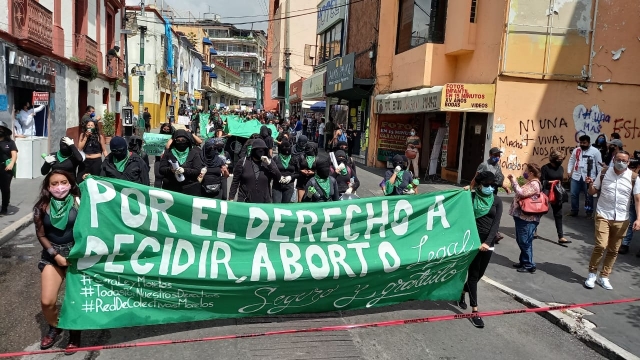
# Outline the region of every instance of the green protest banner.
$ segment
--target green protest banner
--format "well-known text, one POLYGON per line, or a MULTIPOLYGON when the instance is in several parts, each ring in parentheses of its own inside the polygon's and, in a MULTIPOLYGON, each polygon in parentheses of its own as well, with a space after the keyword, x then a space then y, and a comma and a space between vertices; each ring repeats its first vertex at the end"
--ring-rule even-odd
POLYGON ((143 142, 144 140, 143 149, 149 156, 159 156, 163 154, 166 145, 169 139, 171 139, 171 135, 167 134, 157 134, 144 132, 143 137, 143 142))
POLYGON ((451 191, 411 196, 380 197, 343 202, 308 204, 257 204, 229 202, 188 196, 114 179, 91 177, 81 184, 82 198, 74 231, 76 242, 71 252, 65 294, 59 327, 67 329, 102 329, 225 318, 333 311, 384 306, 411 300, 459 300, 468 266, 480 246, 469 191, 451 191))
POLYGON ((208 113, 200 113, 199 117, 200 121, 199 125, 200 129, 200 136, 202 139, 206 139, 211 136, 208 136, 208 130, 209 126, 208 126, 210 114, 208 113))
MULTIPOLYGON (((260 121, 254 119, 252 120, 241 120, 239 116, 233 115, 221 115, 223 121, 226 121, 225 132, 232 135, 245 138, 249 138, 253 134, 260 133, 260 128, 265 124, 261 124, 260 121)), ((269 124, 265 126, 270 128, 272 132, 272 137, 275 139, 279 134, 276 126, 269 124)))

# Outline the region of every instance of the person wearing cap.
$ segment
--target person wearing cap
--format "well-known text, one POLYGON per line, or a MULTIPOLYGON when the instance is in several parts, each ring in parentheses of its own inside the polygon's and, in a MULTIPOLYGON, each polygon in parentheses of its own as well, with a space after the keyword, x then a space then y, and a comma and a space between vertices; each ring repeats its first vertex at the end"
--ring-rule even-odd
POLYGON ((134 135, 129 138, 128 147, 129 151, 133 152, 139 155, 146 164, 148 168, 149 167, 150 167, 148 154, 143 150, 143 139, 138 136, 134 135))
POLYGON ((11 181, 15 175, 15 169, 18 151, 16 144, 11 138, 12 132, 9 127, 4 122, 0 121, 0 191, 2 198, 0 210, 0 216, 8 215, 8 207, 10 200, 11 181))
POLYGON ((587 135, 583 135, 579 137, 579 147, 574 149, 569 160, 567 168, 567 174, 571 179, 571 209, 569 216, 578 216, 579 212, 579 202, 580 194, 584 193, 585 199, 585 203, 584 207, 588 218, 593 216, 593 197, 588 194, 586 179, 595 177, 600 173, 602 166, 602 158, 599 150, 591 145, 591 138, 587 135))
POLYGON ((127 141, 122 137, 116 136, 111 139, 110 144, 111 153, 105 158, 101 166, 101 171, 100 176, 110 178, 124 180, 148 186, 150 185, 149 172, 149 167, 138 154, 128 149, 127 141))
POLYGON ((166 149, 162 157, 159 171, 163 178, 162 188, 168 190, 190 195, 197 196, 201 195, 201 187, 198 178, 201 174, 203 166, 200 148, 193 145, 193 138, 189 132, 181 129, 176 131, 173 135, 171 144, 169 149, 166 149))
POLYGON ((251 146, 250 155, 237 163, 234 168, 233 179, 229 194, 229 201, 233 201, 237 193, 237 202, 259 203, 270 203, 272 202, 270 185, 272 181, 280 181, 282 176, 276 165, 268 156, 268 149, 262 138, 257 138, 252 141, 251 146))
POLYGON ((398 195, 406 194, 410 192, 413 182, 413 174, 407 170, 408 165, 408 161, 405 156, 398 154, 392 158, 392 161, 394 168, 386 171, 383 181, 380 185, 383 191, 385 196, 398 195))
POLYGON ((619 139, 613 139, 608 142, 608 150, 606 155, 603 159, 602 169, 606 171, 609 167, 613 165, 613 161, 616 155, 619 151, 623 150, 623 142, 619 139))
POLYGON ((502 172, 500 163, 500 159, 502 152, 498 147, 492 147, 489 152, 489 158, 478 166, 477 171, 469 186, 465 187, 465 190, 474 189, 476 185, 475 180, 476 176, 480 173, 486 171, 492 172, 495 176, 495 181, 498 186, 497 186, 495 190, 497 194, 498 188, 499 187, 503 188, 508 195, 511 191, 510 188, 503 183, 505 178, 502 172))

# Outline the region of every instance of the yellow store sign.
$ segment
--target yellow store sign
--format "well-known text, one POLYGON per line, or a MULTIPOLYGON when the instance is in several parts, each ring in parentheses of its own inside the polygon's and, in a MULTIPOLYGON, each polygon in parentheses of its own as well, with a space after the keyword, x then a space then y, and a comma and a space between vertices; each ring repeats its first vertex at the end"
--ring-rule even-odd
POLYGON ((195 91, 194 93, 194 97, 197 101, 198 100, 202 99, 202 96, 200 92, 199 91, 195 91))
POLYGON ((442 93, 441 107, 440 111, 467 112, 481 112, 490 113, 494 112, 495 88, 495 84, 465 84, 451 83, 444 86, 442 93))

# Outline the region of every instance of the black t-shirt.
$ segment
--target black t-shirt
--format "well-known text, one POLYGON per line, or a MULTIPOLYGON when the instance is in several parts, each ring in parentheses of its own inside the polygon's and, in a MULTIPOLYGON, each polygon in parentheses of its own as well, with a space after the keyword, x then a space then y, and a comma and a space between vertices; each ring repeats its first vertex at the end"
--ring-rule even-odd
POLYGON ((11 159, 11 152, 14 151, 18 151, 17 147, 14 141, 10 139, 5 139, 1 141, 0 142, 0 157, 2 168, 4 168, 4 163, 5 163, 7 159, 11 159))
POLYGON ((143 118, 145 122, 145 123, 149 123, 151 119, 151 114, 148 112, 144 112, 143 114, 143 118))

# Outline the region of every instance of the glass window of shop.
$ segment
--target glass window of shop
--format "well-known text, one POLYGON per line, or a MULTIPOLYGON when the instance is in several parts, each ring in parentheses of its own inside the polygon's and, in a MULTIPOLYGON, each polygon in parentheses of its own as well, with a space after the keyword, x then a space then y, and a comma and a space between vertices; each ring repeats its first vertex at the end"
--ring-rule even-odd
POLYGON ((342 44, 343 26, 343 22, 340 21, 323 33, 318 35, 317 41, 318 51, 318 61, 317 65, 321 64, 338 57, 342 56, 342 44))
POLYGON ((427 43, 444 43, 446 23, 446 12, 448 0, 400 0, 399 17, 397 35, 397 46, 396 53, 400 53, 421 45, 427 43))

